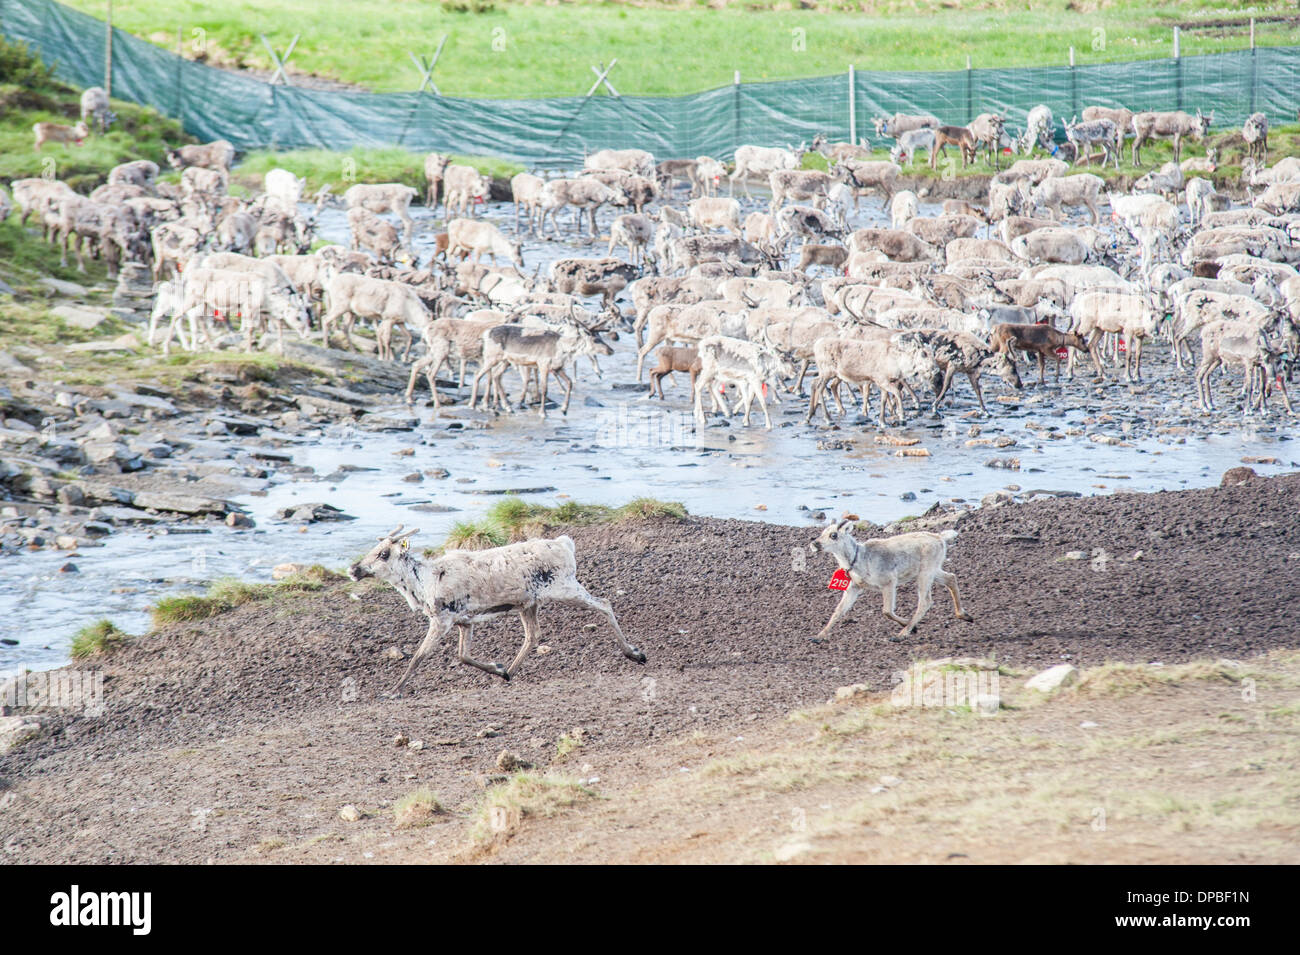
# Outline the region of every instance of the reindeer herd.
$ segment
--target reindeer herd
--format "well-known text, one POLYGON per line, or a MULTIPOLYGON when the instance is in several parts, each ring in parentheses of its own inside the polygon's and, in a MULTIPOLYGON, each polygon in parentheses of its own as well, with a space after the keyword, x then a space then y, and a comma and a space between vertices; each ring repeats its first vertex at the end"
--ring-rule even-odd
MULTIPOLYGON (((1243 125, 1245 199, 1220 193, 1211 180, 1217 154, 1181 158, 1183 142, 1204 142, 1214 116, 1093 106, 1059 128, 1049 108, 1039 105, 1016 137, 996 113, 981 113, 969 126, 950 126, 931 115, 878 117, 875 132, 894 141, 890 160, 877 160, 866 145, 812 140, 827 169, 804 169, 805 147, 741 145, 730 169, 712 156, 659 160, 642 149, 599 150, 571 176, 516 175, 509 184, 515 212, 512 236, 480 214, 494 187, 491 178, 442 154, 426 157, 424 192, 400 183, 353 184, 337 197, 326 187, 307 197, 304 180, 281 168, 266 173, 261 193, 244 199, 229 193, 235 149, 226 141, 184 146, 166 154, 180 181, 160 182, 158 165, 145 160, 123 163, 87 197, 55 179, 15 180, 12 202, 83 268, 87 251, 105 260, 111 277, 129 262, 150 269, 156 287, 148 340, 192 350, 238 340, 251 349, 268 333, 281 344, 286 331, 331 347, 358 348, 357 323, 373 328, 373 348, 382 360, 411 362, 407 399, 427 380, 436 414, 445 402, 436 385, 442 366, 455 367, 461 394, 474 367, 469 406, 506 410, 533 402, 544 419, 552 375, 563 387, 567 413, 579 364, 613 354, 621 331, 635 334, 638 379, 664 348, 649 391, 662 398, 664 377, 689 371, 696 420, 758 408, 771 428, 768 405, 811 384, 805 421, 843 407, 840 384, 860 390, 865 415, 873 389, 881 394, 876 421, 906 421, 908 403, 938 413, 958 374, 966 376, 982 411, 981 373, 1020 389, 1018 356, 1037 362, 1039 385, 1086 354, 1097 377, 1122 358, 1124 380, 1141 380, 1143 343, 1169 340, 1180 372, 1191 357, 1202 408, 1212 410, 1211 375, 1224 366, 1240 368, 1247 409, 1264 408, 1273 391, 1286 403, 1300 319, 1300 162, 1290 158, 1268 167, 1268 119, 1255 113, 1243 125), (950 199, 933 215, 899 179, 923 149, 932 165, 948 146, 957 146, 965 163, 1015 147, 1024 155, 992 176, 984 204, 950 199), (1151 139, 1171 140, 1175 157, 1119 193, 1081 165, 1117 163, 1128 134, 1135 164, 1151 139), (604 257, 564 257, 529 275, 522 243, 571 232, 604 242, 599 216, 608 208, 604 257), (411 206, 420 200, 447 218, 421 262, 411 206), (328 205, 346 210, 349 245, 323 245, 316 240, 317 219, 328 205), (865 195, 878 198, 884 216, 857 224, 865 195), (508 402, 504 372, 519 374, 519 397, 508 402), (767 204, 755 204, 749 187, 756 178, 767 185, 767 204)), ((87 90, 79 134, 112 122, 106 100, 87 90)), ((36 129, 37 147, 64 134, 36 129)))

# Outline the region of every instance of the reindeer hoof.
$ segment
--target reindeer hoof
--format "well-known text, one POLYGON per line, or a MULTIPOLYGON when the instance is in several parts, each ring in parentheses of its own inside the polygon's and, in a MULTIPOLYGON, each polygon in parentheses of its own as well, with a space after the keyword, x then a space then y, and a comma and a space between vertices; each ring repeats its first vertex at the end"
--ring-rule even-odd
POLYGON ((506 682, 511 681, 511 675, 507 669, 501 664, 493 664, 494 672, 506 682))
POLYGON ((903 642, 904 637, 907 633, 902 633, 904 634, 900 634, 888 637, 888 641, 892 643, 899 643, 903 642))
POLYGON ((975 618, 967 613, 964 612, 956 614, 956 618, 967 622, 974 622, 975 618))
POLYGON ((814 638, 809 638, 809 642, 815 645, 819 645, 824 644, 829 642, 827 639, 819 637, 812 637, 814 638))
POLYGON ((628 658, 640 664, 645 664, 647 660, 646 654, 637 648, 633 648, 630 653, 626 654, 628 658))

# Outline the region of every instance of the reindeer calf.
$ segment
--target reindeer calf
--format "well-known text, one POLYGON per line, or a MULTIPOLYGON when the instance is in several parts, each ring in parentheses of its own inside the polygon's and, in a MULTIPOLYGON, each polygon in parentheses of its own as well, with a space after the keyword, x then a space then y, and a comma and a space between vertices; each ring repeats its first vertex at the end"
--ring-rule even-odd
POLYGON ((904 628, 889 641, 898 642, 915 631, 921 620, 932 606, 931 591, 936 580, 951 593, 956 618, 967 621, 975 620, 962 607, 955 574, 943 570, 948 544, 958 537, 957 531, 950 529, 937 533, 917 532, 860 542, 852 538, 852 521, 845 519, 827 526, 810 545, 811 550, 830 553, 851 580, 833 614, 813 642, 823 642, 829 633, 849 612, 866 587, 877 589, 882 593, 884 615, 904 628), (913 582, 917 585, 918 600, 916 610, 910 621, 898 616, 895 611, 898 585, 913 582))
POLYGON ((695 384, 702 367, 696 348, 665 346, 657 351, 658 365, 649 372, 650 386, 649 396, 664 399, 661 383, 662 378, 671 373, 678 372, 689 373, 691 377, 691 394, 695 394, 695 384))

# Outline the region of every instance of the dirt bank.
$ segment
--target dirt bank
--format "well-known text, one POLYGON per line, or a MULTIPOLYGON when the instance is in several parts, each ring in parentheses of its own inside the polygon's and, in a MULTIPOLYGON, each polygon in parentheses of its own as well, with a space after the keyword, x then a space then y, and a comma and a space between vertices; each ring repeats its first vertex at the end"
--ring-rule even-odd
MULTIPOLYGON (((503 749, 543 769, 634 772, 640 752, 687 744, 701 734, 762 736, 796 708, 819 704, 848 683, 888 690, 892 674, 918 659, 977 655, 1026 672, 1065 662, 1088 667, 1111 661, 1172 663, 1195 658, 1249 660, 1270 650, 1300 646, 1290 606, 1300 585, 1300 473, 1218 489, 1027 503, 984 509, 961 518, 948 566, 957 573, 975 623, 961 623, 938 601, 915 638, 893 645, 875 599, 865 600, 827 646, 809 643, 837 598, 824 586, 832 568, 825 556, 810 557, 803 571, 791 554, 813 537, 812 529, 693 518, 573 529, 582 580, 612 600, 625 630, 650 656, 643 668, 621 658, 610 635, 591 616, 546 609, 542 616, 544 646, 510 685, 452 663, 447 651, 427 663, 402 700, 382 698, 404 667, 393 649, 412 650, 426 627, 392 591, 339 582, 320 592, 286 595, 143 636, 105 661, 105 715, 73 718, 52 710, 32 714, 43 733, 0 759, 0 859, 15 862, 234 862, 297 846, 296 859, 363 861, 357 838, 383 845, 394 823, 387 806, 417 788, 431 789, 451 812, 427 832, 431 855, 464 857, 467 822, 503 749), (337 816, 342 805, 359 806, 363 819, 349 824, 337 816), (581 749, 564 757, 557 742, 568 733, 581 749), (424 744, 419 750, 393 745, 399 734, 424 744)), ((504 659, 518 644, 517 622, 481 627, 475 643, 483 658, 504 659)))

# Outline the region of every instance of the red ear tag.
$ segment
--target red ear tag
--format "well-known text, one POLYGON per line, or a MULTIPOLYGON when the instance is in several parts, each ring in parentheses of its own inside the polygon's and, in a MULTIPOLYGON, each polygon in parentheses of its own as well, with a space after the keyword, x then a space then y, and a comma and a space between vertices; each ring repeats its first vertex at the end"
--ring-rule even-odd
POLYGON ((1068 358, 1068 348, 1063 346, 1056 349, 1056 355, 1059 360, 1064 360, 1068 358))
POLYGON ((844 569, 840 568, 835 571, 828 584, 828 590, 842 591, 847 590, 850 583, 850 579, 847 573, 844 569))

